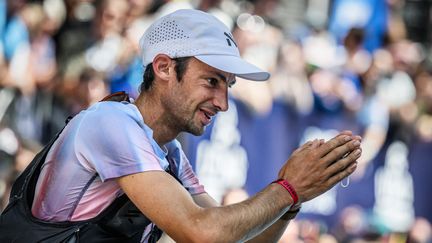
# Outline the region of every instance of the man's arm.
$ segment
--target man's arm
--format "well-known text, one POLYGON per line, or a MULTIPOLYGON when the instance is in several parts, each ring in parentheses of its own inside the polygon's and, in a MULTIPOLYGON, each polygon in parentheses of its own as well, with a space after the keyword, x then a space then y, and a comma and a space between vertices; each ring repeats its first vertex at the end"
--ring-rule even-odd
POLYGON ((278 185, 271 185, 255 196, 243 203, 224 207, 217 207, 205 208, 201 207, 195 203, 190 195, 176 180, 165 172, 145 172, 123 177, 118 180, 120 185, 128 196, 147 217, 177 242, 235 242, 248 239, 256 235, 264 229, 287 208, 291 205, 292 199, 288 196, 284 194, 284 189, 278 185))
MULTIPOLYGON (((134 174, 122 177, 117 180, 122 189, 144 214, 177 242, 231 242, 244 241, 252 238, 259 234, 275 222, 288 210, 292 203, 290 195, 281 185, 275 184, 270 185, 256 195, 241 203, 222 207, 203 208, 198 205, 184 188, 173 178, 165 172, 153 171, 134 174)), ((359 150, 359 143, 355 143, 351 136, 341 135, 320 146, 318 142, 304 146, 293 154, 283 167, 279 173, 279 177, 288 180, 297 191, 300 202, 307 201, 321 194, 354 171, 360 153, 352 152, 359 150), (340 160, 347 153, 351 154, 340 160)))

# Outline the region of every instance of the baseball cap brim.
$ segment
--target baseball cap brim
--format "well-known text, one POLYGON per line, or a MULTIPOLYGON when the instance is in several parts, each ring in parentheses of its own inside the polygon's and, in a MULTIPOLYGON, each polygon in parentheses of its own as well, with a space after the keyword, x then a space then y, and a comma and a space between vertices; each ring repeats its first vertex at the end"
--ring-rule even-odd
POLYGON ((231 73, 241 78, 256 81, 264 81, 270 78, 270 74, 262 70, 254 65, 247 62, 241 58, 236 56, 226 55, 197 55, 194 57, 210 66, 225 72, 231 73))

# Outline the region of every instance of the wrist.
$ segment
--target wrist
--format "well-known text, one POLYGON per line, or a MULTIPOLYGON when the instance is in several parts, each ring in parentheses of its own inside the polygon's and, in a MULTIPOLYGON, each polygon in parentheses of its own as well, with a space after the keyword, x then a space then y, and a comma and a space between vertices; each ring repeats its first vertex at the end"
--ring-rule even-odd
POLYGON ((295 218, 299 212, 301 208, 300 205, 299 207, 295 207, 295 209, 291 208, 283 215, 282 215, 280 219, 283 220, 291 220, 295 218))
POLYGON ((283 179, 278 179, 274 181, 270 184, 278 184, 284 188, 290 195, 293 202, 291 206, 290 205, 290 210, 295 204, 296 206, 299 202, 299 198, 297 194, 295 189, 294 188, 287 180, 283 179))

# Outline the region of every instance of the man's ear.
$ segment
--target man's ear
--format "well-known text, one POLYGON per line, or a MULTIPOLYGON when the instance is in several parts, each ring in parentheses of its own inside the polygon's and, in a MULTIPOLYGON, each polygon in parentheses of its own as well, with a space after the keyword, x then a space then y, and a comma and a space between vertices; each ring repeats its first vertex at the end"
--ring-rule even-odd
POLYGON ((159 54, 153 59, 153 63, 152 63, 155 76, 163 80, 169 80, 171 79, 173 74, 174 74, 173 69, 175 64, 173 60, 168 56, 164 54, 159 54))

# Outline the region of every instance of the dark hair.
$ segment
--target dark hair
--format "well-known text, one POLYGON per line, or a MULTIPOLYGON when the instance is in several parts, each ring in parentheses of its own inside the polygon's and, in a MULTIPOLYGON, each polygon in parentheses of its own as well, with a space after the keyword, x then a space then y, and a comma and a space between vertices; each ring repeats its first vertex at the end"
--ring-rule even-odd
MULTIPOLYGON (((150 89, 153 83, 154 79, 154 71, 152 65, 152 63, 151 63, 147 65, 143 75, 143 81, 140 86, 140 92, 144 92, 150 89)), ((187 67, 188 62, 190 58, 191 57, 183 57, 179 58, 173 58, 172 60, 176 61, 175 62, 175 67, 176 75, 178 80, 181 81, 183 77, 187 67)))

